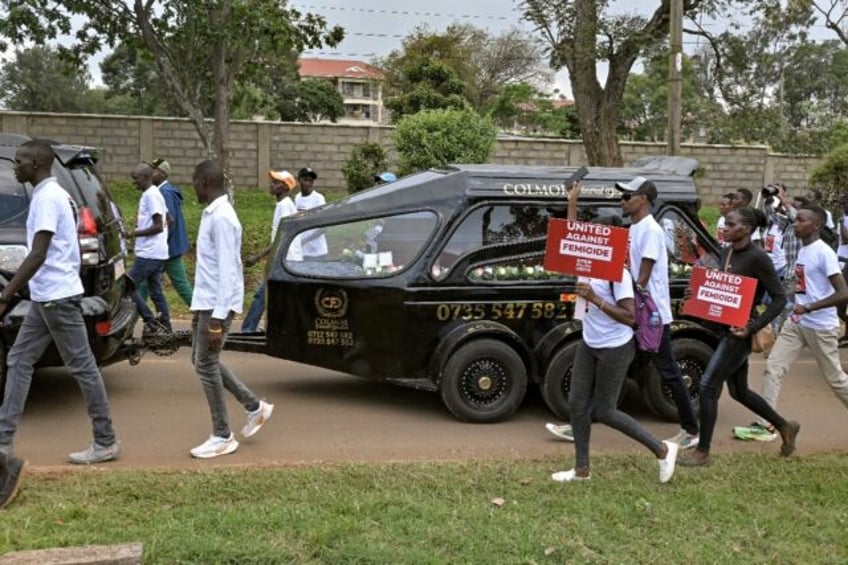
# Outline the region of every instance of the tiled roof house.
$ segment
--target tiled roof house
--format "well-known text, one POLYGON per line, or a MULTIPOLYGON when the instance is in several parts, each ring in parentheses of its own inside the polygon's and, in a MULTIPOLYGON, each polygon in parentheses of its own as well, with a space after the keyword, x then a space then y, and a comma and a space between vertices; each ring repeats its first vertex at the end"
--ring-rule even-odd
POLYGON ((302 78, 320 78, 331 80, 344 99, 345 114, 340 123, 361 123, 365 122, 380 123, 384 122, 384 111, 382 99, 382 85, 383 75, 379 70, 361 61, 332 59, 310 58, 299 59, 300 69, 299 73, 302 78))

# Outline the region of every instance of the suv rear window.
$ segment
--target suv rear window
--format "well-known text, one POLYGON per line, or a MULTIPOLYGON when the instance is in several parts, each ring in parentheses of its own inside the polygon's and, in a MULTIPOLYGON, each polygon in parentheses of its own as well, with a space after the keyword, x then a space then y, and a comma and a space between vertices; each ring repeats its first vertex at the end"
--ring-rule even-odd
POLYGON ((25 227, 28 209, 29 197, 23 185, 14 178, 14 165, 12 161, 5 159, 0 159, 0 227, 25 227))

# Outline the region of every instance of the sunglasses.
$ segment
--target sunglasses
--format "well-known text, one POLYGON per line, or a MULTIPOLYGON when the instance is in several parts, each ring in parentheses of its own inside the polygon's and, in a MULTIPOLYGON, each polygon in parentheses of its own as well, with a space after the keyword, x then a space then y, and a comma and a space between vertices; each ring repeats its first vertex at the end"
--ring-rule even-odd
POLYGON ((628 201, 636 195, 635 193, 623 193, 621 196, 621 200, 624 201, 628 201))

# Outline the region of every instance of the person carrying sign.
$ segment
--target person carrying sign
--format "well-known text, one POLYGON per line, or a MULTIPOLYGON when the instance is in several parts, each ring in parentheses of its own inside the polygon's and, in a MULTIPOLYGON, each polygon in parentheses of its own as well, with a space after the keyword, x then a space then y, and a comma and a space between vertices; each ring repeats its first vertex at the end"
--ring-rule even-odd
POLYGON ((678 412, 681 429, 671 440, 684 449, 694 447, 698 441, 699 428, 688 391, 683 381, 683 376, 674 356, 671 340, 671 326, 672 316, 668 275, 668 259, 664 232, 651 213, 653 204, 657 197, 657 190, 653 182, 643 177, 636 177, 628 183, 617 182, 615 186, 621 193, 621 206, 623 213, 631 218, 629 258, 631 274, 639 290, 650 294, 658 307, 663 328, 662 340, 658 351, 651 358, 661 376, 664 384, 670 390, 678 412))
MULTIPOLYGON (((603 423, 621 432, 645 446, 658 458, 660 483, 665 483, 672 479, 679 446, 671 441, 660 441, 631 417, 617 408, 617 400, 629 367, 636 353, 633 327, 635 323, 634 290, 631 276, 624 267, 619 283, 595 278, 578 278, 576 294, 583 299, 576 307, 586 309, 582 314, 582 339, 578 345, 573 366, 569 404, 574 437, 576 466, 570 470, 553 473, 551 477, 556 482, 584 481, 590 479, 589 444, 592 419, 603 423)), ((569 194, 568 220, 576 220, 576 204, 579 193, 579 184, 575 184, 569 194)))
MULTIPOLYGON (((700 388, 700 437, 696 449, 680 460, 682 466, 699 466, 708 463, 712 438, 717 418, 719 399, 725 380, 731 397, 768 421, 779 430, 783 441, 780 452, 781 456, 790 456, 795 449, 795 439, 800 428, 798 422, 785 420, 760 396, 749 389, 747 380, 748 370, 748 360, 751 350, 751 336, 770 323, 783 309, 786 301, 782 284, 766 251, 751 242, 751 235, 758 229, 765 226, 765 217, 760 211, 750 208, 740 208, 729 213, 726 220, 725 236, 729 244, 723 251, 721 257, 722 271, 756 279, 757 283, 750 318, 745 327, 729 327, 722 337, 701 379, 700 388), (757 315, 755 309, 767 291, 771 297, 771 301, 763 314, 757 315)), ((688 287, 684 298, 690 299, 693 291, 688 287)))

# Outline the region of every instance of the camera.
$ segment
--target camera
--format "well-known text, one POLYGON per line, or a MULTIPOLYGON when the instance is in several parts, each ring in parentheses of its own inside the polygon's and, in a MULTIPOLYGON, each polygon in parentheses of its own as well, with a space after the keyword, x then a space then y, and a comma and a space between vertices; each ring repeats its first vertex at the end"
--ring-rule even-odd
POLYGON ((761 193, 763 197, 771 197, 779 195, 779 187, 775 185, 771 184, 762 188, 761 193))

